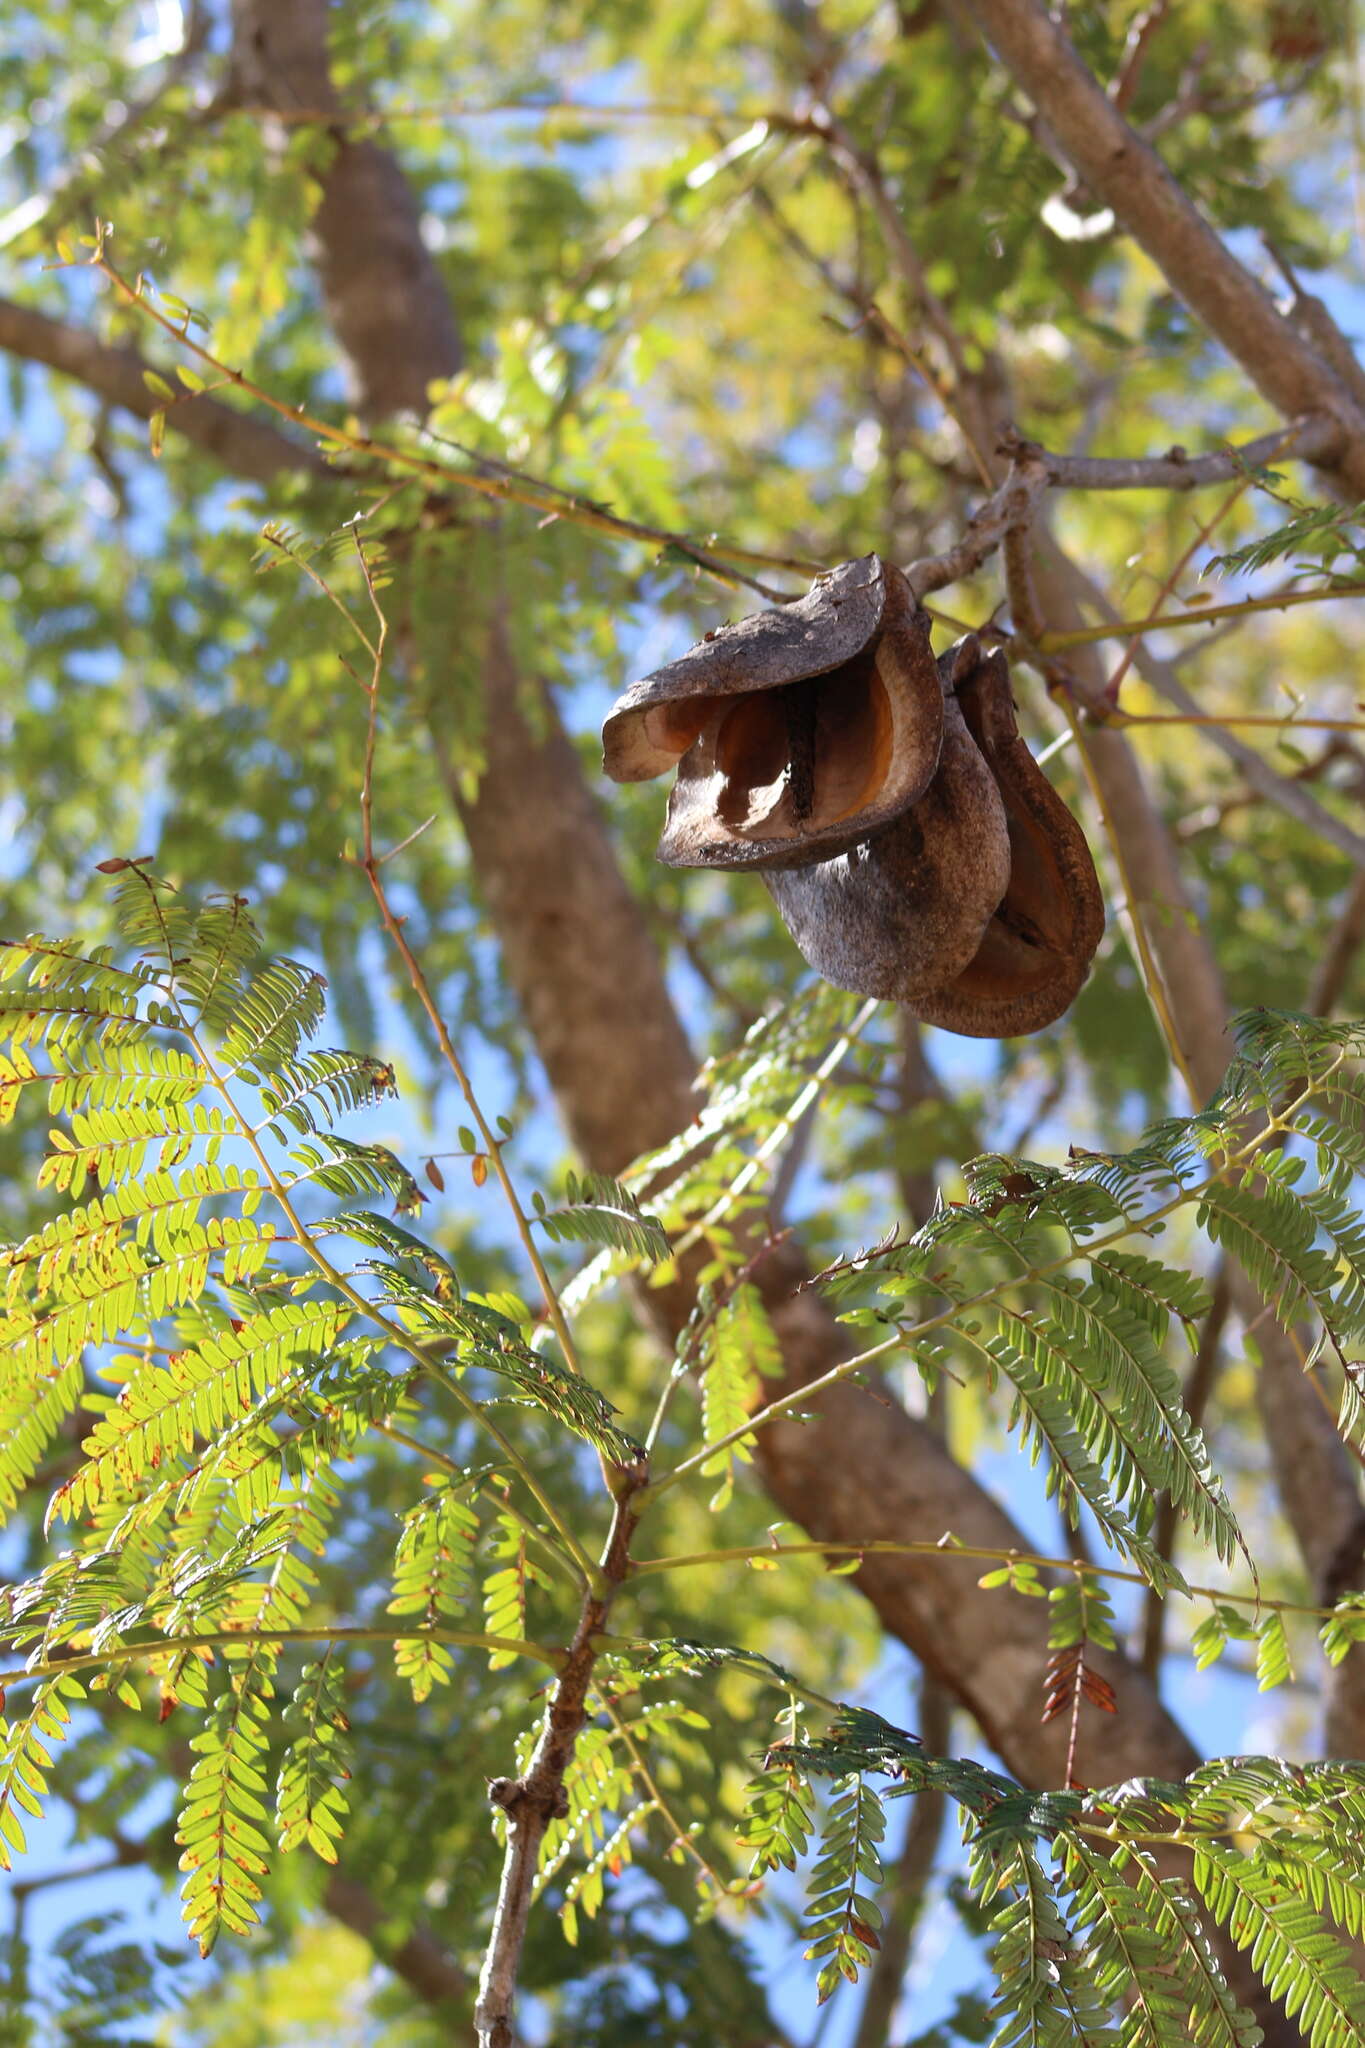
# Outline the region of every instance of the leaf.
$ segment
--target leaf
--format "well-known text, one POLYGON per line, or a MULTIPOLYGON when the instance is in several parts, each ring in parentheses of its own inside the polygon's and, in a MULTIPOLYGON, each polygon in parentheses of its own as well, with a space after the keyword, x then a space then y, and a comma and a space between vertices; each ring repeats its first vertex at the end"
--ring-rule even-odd
POLYGON ((547 1209, 537 1197, 537 1212, 534 1219, 554 1242, 572 1240, 611 1247, 630 1254, 648 1264, 657 1264, 669 1256, 668 1236, 656 1219, 645 1212, 629 1188, 605 1175, 570 1173, 566 1178, 566 1202, 560 1208, 547 1209))
POLYGON ((336 1864, 347 1805, 346 1782, 350 1776, 349 1725, 345 1710, 344 1667, 325 1658, 305 1666, 282 1720, 291 1740, 281 1759, 277 1781, 276 1816, 281 1850, 290 1851, 306 1843, 325 1863, 336 1864))
POLYGON ((1355 1973, 1348 1951, 1330 1935, 1319 1916, 1278 1882, 1274 1868, 1211 1839, 1200 1844, 1193 1861, 1194 1884, 1219 1922, 1227 1927, 1238 1947, 1249 1950, 1253 1967, 1291 2020, 1296 2020, 1311 2048, 1354 2048, 1365 2028, 1365 1987, 1355 1973))
POLYGON ((264 1764, 274 1657, 259 1648, 230 1667, 229 1685, 216 1701, 203 1732, 190 1742, 198 1758, 189 1777, 175 1838, 182 1850, 179 1866, 186 1874, 181 1891, 183 1918, 203 1957, 211 1953, 222 1929, 242 1937, 258 1923, 257 1903, 262 1896, 260 1881, 268 1871, 269 1840, 264 1831, 264 1764))
MULTIPOLYGON (((394 1596, 387 1604, 388 1613, 417 1616, 422 1626, 433 1627, 465 1606, 473 1587, 474 1547, 479 1531, 478 1515, 456 1489, 446 1484, 420 1501, 406 1514, 394 1564, 394 1596)), ((416 1701, 427 1699, 434 1684, 449 1684, 454 1661, 449 1648, 435 1641, 399 1640, 393 1645, 397 1670, 410 1684, 416 1701)), ((524 1626, 494 1630, 490 1632, 524 1635, 524 1626)))

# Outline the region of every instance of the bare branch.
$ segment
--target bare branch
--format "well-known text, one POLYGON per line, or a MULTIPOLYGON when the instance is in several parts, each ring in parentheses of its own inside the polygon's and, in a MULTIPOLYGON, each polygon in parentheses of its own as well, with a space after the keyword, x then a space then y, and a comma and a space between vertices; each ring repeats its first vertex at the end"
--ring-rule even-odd
POLYGON ((904 572, 917 599, 970 575, 1003 545, 1009 532, 1026 529, 1048 480, 1042 461, 1026 448, 1012 464, 1005 480, 971 518, 958 541, 943 553, 913 561, 904 572))
POLYGON ((1340 425, 1339 447, 1322 460, 1335 464, 1356 496, 1365 496, 1365 415, 1319 351, 1277 309, 1268 292, 1230 252, 1147 142, 1132 128, 1079 57, 1064 30, 1038 0, 965 0, 965 5, 1007 69, 1043 116, 1048 131, 1039 140, 1056 144, 1066 160, 1154 260, 1189 307, 1241 365, 1257 389, 1283 415, 1325 414, 1340 425))
POLYGON ((526 1773, 516 1780, 497 1779, 489 1786, 489 1800, 507 1816, 507 1836, 501 1884, 480 1980, 475 2020, 480 2048, 514 2048, 513 2008, 541 1843, 551 1820, 567 1811, 564 1783, 579 1733, 587 1718, 587 1699, 598 1654, 595 1641, 605 1626, 613 1598, 631 1571, 629 1545, 638 1519, 632 1503, 649 1476, 643 1459, 637 1468, 620 1474, 615 1511, 600 1566, 600 1590, 585 1595, 576 1632, 546 1705, 541 1733, 526 1773))
POLYGON ((1339 425, 1324 414, 1311 414, 1252 440, 1217 452, 1192 457, 1178 445, 1160 456, 1127 458, 1086 457, 1054 454, 1011 434, 1002 438, 1000 452, 1013 455, 1027 448, 1042 461, 1050 488, 1089 490, 1157 489, 1182 492, 1233 480, 1278 459, 1314 461, 1329 458, 1340 439, 1339 425))
POLYGON ((1126 113, 1138 91, 1148 47, 1169 14, 1169 0, 1152 0, 1152 4, 1143 10, 1134 20, 1129 29, 1120 68, 1109 87, 1108 96, 1117 110, 1126 113))

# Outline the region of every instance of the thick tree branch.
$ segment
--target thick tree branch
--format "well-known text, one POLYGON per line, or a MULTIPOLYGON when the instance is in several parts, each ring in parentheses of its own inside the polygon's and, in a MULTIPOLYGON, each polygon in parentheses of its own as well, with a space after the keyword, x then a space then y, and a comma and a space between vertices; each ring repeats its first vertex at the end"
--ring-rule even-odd
POLYGON ((453 376, 462 362, 461 339, 449 293, 422 239, 420 215, 401 169, 389 150, 348 130, 346 113, 332 83, 328 54, 328 0, 232 0, 232 80, 235 97, 286 114, 299 108, 326 112, 330 119, 318 164, 319 203, 313 224, 322 287, 328 315, 354 380, 357 403, 370 418, 397 411, 426 412, 431 382, 453 376))
POLYGON ((1066 160, 1147 252, 1188 306, 1245 371, 1261 395, 1287 418, 1320 413, 1339 423, 1338 448, 1318 458, 1338 471, 1357 497, 1365 496, 1365 414, 1321 353, 1277 309, 1268 292, 1230 252, 1147 142, 1132 128, 1079 57, 1063 29, 1038 0, 962 0, 1006 68, 1038 109, 1066 160))
MULTIPOLYGON (((54 319, 14 301, 0 299, 0 350, 46 366, 81 382, 100 398, 146 420, 167 406, 147 385, 144 373, 155 370, 174 385, 174 377, 132 347, 109 345, 81 327, 54 319)), ((269 424, 211 397, 185 392, 166 415, 174 430, 237 477, 268 484, 290 471, 321 476, 335 474, 315 451, 294 441, 269 424)))

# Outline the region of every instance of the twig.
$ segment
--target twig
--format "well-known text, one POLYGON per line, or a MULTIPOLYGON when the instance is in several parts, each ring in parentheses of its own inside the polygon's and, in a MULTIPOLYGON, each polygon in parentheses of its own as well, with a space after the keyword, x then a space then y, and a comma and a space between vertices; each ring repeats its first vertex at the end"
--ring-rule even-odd
POLYGON ((602 1707, 631 1759, 632 1772, 638 1777, 659 1815, 672 1832, 673 1842, 694 1860, 712 1889, 715 1899, 721 1899, 732 1887, 697 1845, 692 1833, 675 1814, 650 1767, 645 1753, 635 1739, 632 1729, 611 1698, 602 1698, 602 1707))
MULTIPOLYGON (((880 1555, 975 1560, 995 1565, 1016 1564, 1040 1572, 1090 1576, 1145 1588, 1150 1583, 1141 1571, 1068 1555, 1055 1555, 1021 1549, 961 1544, 949 1531, 935 1540, 907 1540, 876 1539, 863 1542, 820 1541, 791 1544, 775 1542, 681 1555, 665 1555, 636 1561, 631 1569, 634 1578, 675 1570, 704 1568, 753 1559, 816 1556, 864 1558, 880 1555)), ((1337 1610, 1331 1605, 1270 1596, 1257 1589, 1244 1591, 1192 1582, 1182 1589, 1189 1598, 1302 1615, 1322 1620, 1330 1619, 1337 1610)))
POLYGON ((1007 533, 1026 525, 1047 483, 1043 465, 1026 448, 1012 464, 1005 480, 973 515, 957 543, 940 554, 911 561, 904 573, 917 599, 970 575, 1004 544, 1007 533))
MULTIPOLYGON (((1212 620, 1247 617, 1260 612, 1281 611, 1300 605, 1365 595, 1365 582, 1348 582, 1304 590, 1283 590, 1262 598, 1252 598, 1225 605, 1210 605, 1182 612, 1151 615, 1138 619, 1120 620, 1103 626, 1046 632, 1039 644, 1041 653, 1055 653, 1109 639, 1131 636, 1139 632, 1204 624, 1212 620)), ((935 582, 925 587, 939 588, 935 582)))
MULTIPOLYGON (((1358 866, 1365 860, 1365 839, 1317 801, 1301 780, 1280 775, 1261 754, 1235 737, 1227 728, 1237 725, 1281 730, 1296 726, 1316 726, 1317 720, 1300 716, 1295 708, 1278 719, 1272 714, 1203 713, 1197 698, 1182 684, 1172 665, 1138 642, 1133 661, 1144 682, 1179 709, 1175 714, 1118 714, 1124 726, 1185 723, 1206 728, 1210 742, 1238 766, 1252 789, 1347 855, 1358 866)), ((1103 616, 1113 616, 1113 609, 1103 591, 1073 562, 1068 562, 1065 570, 1078 598, 1103 616)), ((1344 722, 1354 727, 1358 721, 1323 721, 1328 730, 1339 730, 1344 722)))
MULTIPOLYGON (((743 583, 774 603, 792 594, 775 591, 734 565, 784 569, 809 575, 820 571, 822 564, 735 548, 715 540, 702 544, 685 535, 619 517, 586 500, 517 473, 511 476, 478 470, 459 471, 412 450, 390 444, 320 418, 303 407, 287 403, 221 361, 189 332, 188 321, 178 323, 150 302, 145 278, 131 285, 104 256, 102 240, 88 263, 113 286, 123 300, 157 325, 229 387, 241 390, 275 413, 316 436, 324 445, 403 470, 443 489, 465 490, 504 502, 514 502, 556 518, 624 538, 679 550, 700 568, 729 584, 743 583)), ((189 402, 189 393, 170 400, 167 408, 189 402)))
POLYGON ((480 1979, 474 2018, 481 2048, 514 2048, 513 2009, 541 1842, 551 1820, 566 1811, 564 1782, 586 1714, 587 1698, 600 1647, 599 1642, 615 1594, 631 1570, 629 1545, 639 1517, 634 1503, 645 1483, 648 1466, 621 1475, 611 1528, 601 1558, 596 1587, 585 1596, 577 1628, 548 1701, 541 1733, 526 1774, 517 1779, 496 1779, 489 1787, 489 1800, 506 1815, 507 1833, 500 1889, 480 1979))
POLYGON ((1342 733, 1365 733, 1365 719, 1330 718, 1304 714, 1295 708, 1282 714, 1245 714, 1230 712, 1203 713, 1193 710, 1167 714, 1129 714, 1122 711, 1107 716, 1102 722, 1107 726, 1123 731, 1145 727, 1184 726, 1214 730, 1243 727, 1288 732, 1297 730, 1342 733))
POLYGON ((723 1218, 738 1198, 757 1176, 767 1161, 788 1138, 819 1094, 825 1083, 843 1061, 879 1007, 878 999, 871 998, 862 1005, 852 1021, 822 1060, 784 1115, 778 1120, 723 1194, 716 1201, 708 1212, 681 1237, 674 1246, 674 1255, 679 1258, 705 1237, 708 1231, 723 1218))
POLYGON ((811 117, 778 108, 748 109, 704 102, 650 101, 622 102, 584 101, 566 95, 518 96, 479 101, 461 99, 367 110, 315 106, 284 109, 241 102, 224 103, 220 113, 274 121, 286 126, 320 125, 347 135, 367 135, 390 127, 512 115, 535 117, 561 116, 593 126, 614 121, 651 120, 748 127, 762 124, 777 131, 808 135, 814 131, 811 117))
POLYGON ((1050 488, 1105 491, 1151 489, 1185 492, 1228 481, 1282 457, 1311 462, 1329 453, 1339 438, 1339 426, 1324 414, 1307 414, 1284 427, 1221 451, 1192 456, 1177 445, 1158 457, 1096 457, 1054 454, 1009 433, 1001 438, 1004 453, 1031 446, 1045 467, 1050 488))
MULTIPOLYGON (((1207 543, 1218 526, 1237 505, 1251 480, 1249 476, 1244 474, 1207 520, 1196 522, 1194 535, 1162 580, 1156 600, 1158 610, 1172 597, 1184 572, 1199 549, 1207 543)), ((1141 645, 1142 635, 1138 633, 1133 636, 1106 684, 1105 693, 1110 702, 1117 704, 1122 683, 1141 645)))
MULTIPOLYGON (((884 1917, 878 1947, 851 2048, 884 2048, 909 1966, 915 1933, 923 1913, 926 1891, 937 1855, 947 1808, 946 1794, 930 1785, 913 1799, 901 1851, 881 1895, 884 1917)), ((951 1736, 951 1696, 943 1683, 925 1671, 919 1689, 916 1726, 927 1754, 947 1755, 951 1736)))
POLYGON ((1130 26, 1120 67, 1108 89, 1108 97, 1119 112, 1126 112, 1135 97, 1139 87, 1147 50, 1169 12, 1169 0, 1152 0, 1152 4, 1136 17, 1130 26))
POLYGON ((484 1650, 530 1659, 558 1672, 566 1653, 528 1640, 435 1626, 389 1627, 340 1626, 333 1623, 315 1628, 279 1627, 260 1629, 229 1628, 186 1635, 160 1636, 151 1642, 122 1643, 99 1652, 67 1651, 59 1645, 47 1656, 31 1658, 19 1667, 0 1671, 0 1688, 76 1671, 105 1669, 136 1659, 182 1654, 194 1650, 257 1645, 374 1643, 391 1647, 397 1642, 430 1641, 453 1647, 484 1650))
POLYGON ((861 150, 834 114, 824 107, 813 116, 817 133, 822 129, 837 160, 869 201, 880 226, 891 261, 901 276, 909 303, 919 309, 943 349, 955 379, 951 386, 921 370, 957 425, 983 483, 989 487, 994 480, 988 453, 989 427, 970 404, 972 378, 958 334, 945 305, 931 286, 875 158, 861 150))

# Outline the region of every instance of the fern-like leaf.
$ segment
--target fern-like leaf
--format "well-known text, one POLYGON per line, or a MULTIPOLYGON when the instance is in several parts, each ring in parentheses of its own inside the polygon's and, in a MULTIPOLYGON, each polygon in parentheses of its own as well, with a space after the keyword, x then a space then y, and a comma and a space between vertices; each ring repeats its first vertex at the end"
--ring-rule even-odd
POLYGON ((616 1249, 652 1266, 669 1257, 668 1236, 656 1218, 646 1212, 629 1188, 607 1175, 568 1173, 564 1205, 550 1209, 539 1194, 534 1197, 535 1219, 553 1242, 573 1240, 616 1249))
MULTIPOLYGON (((418 1503, 406 1516, 394 1561, 394 1596, 388 1603, 387 1612, 419 1617, 424 1626, 432 1627, 459 1611, 469 1597, 474 1578, 474 1548, 479 1532, 478 1516, 457 1490, 446 1485, 418 1503)), ((394 1644, 398 1673, 409 1682, 417 1702, 427 1698, 435 1684, 449 1684, 453 1661, 449 1648, 437 1642, 408 1639, 394 1644)))
POLYGON ((1347 1950, 1333 1937, 1317 1913, 1284 1885, 1274 1864, 1215 1841, 1202 1841, 1194 1857, 1194 1884, 1217 1920, 1226 1927, 1239 1947, 1249 1950, 1253 1967, 1291 2020, 1296 2020, 1311 2048, 1356 2048, 1365 2035, 1365 1990, 1347 1950))
POLYGON ((306 1843, 324 1862, 335 1864, 347 1806, 345 1784, 351 1775, 343 1668, 326 1658, 306 1665, 282 1720, 292 1739, 281 1760, 277 1782, 276 1815, 280 1846, 286 1852, 306 1843))

